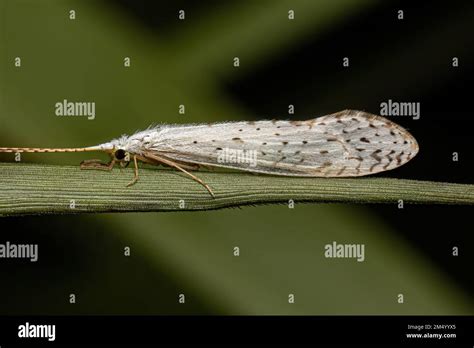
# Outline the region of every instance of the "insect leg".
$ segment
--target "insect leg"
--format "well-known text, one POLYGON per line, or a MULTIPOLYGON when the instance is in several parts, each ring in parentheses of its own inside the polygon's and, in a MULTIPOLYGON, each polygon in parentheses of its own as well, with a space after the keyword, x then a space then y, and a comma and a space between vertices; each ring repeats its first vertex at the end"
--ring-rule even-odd
POLYGON ((179 170, 186 174, 194 180, 204 186, 214 199, 215 195, 207 184, 206 184, 200 179, 187 171, 174 162, 170 160, 168 160, 154 154, 148 153, 144 154, 143 154, 146 158, 154 160, 157 162, 168 165, 169 166, 179 170))
MULTIPOLYGON (((174 163, 178 165, 182 168, 188 170, 198 170, 202 165, 192 163, 188 163, 175 161, 173 160, 174 163)), ((161 164, 165 164, 162 162, 158 163, 156 160, 152 160, 143 156, 138 155, 134 155, 138 158, 136 159, 145 163, 154 165, 161 164)), ((164 157, 159 157, 162 158, 164 157)))
POLYGON ((202 166, 197 164, 192 163, 188 163, 182 162, 173 161, 174 163, 178 165, 184 169, 189 170, 197 170, 202 166))
POLYGON ((134 166, 134 176, 133 180, 126 185, 126 187, 128 187, 134 184, 138 181, 138 169, 137 156, 135 155, 133 156, 134 166))
POLYGON ((89 169, 104 170, 108 171, 112 170, 115 164, 115 159, 113 159, 108 163, 104 163, 99 160, 86 160, 82 162, 81 161, 80 168, 83 169, 89 169))
POLYGON ((96 164, 103 163, 102 160, 98 159, 92 159, 88 160, 85 160, 81 162, 81 165, 88 165, 93 163, 96 164))

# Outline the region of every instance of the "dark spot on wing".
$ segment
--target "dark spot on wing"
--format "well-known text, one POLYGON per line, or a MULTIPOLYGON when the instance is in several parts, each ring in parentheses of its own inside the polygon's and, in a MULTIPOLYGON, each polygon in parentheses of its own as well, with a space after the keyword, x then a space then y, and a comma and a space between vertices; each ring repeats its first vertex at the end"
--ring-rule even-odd
POLYGON ((358 175, 360 173, 360 169, 361 163, 359 163, 357 167, 355 169, 358 175))
POLYGON ((332 162, 328 161, 327 161, 323 163, 322 166, 323 167, 327 167, 332 165, 332 162))
POLYGON ((400 165, 401 161, 402 161, 401 156, 405 153, 402 151, 401 153, 396 156, 397 164, 398 165, 400 165))
POLYGON ((370 156, 376 160, 376 161, 381 162, 382 160, 382 159, 379 155, 378 157, 378 153, 382 152, 381 151, 380 149, 376 150, 370 155, 370 156))
POLYGON ((369 171, 372 172, 375 167, 376 166, 380 164, 381 163, 377 163, 373 164, 370 168, 369 171))

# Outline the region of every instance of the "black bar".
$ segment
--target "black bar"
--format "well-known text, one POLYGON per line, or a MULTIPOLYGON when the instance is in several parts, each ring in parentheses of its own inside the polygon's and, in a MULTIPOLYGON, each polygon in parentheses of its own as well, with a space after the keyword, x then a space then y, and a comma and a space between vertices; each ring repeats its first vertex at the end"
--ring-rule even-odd
POLYGON ((372 343, 430 345, 441 344, 449 346, 463 344, 472 346, 474 339, 474 316, 33 316, 29 317, 13 316, 2 316, 0 320, 0 346, 4 348, 11 344, 47 344, 51 343, 74 344, 139 344, 162 343, 272 343, 294 344, 299 343, 352 344, 372 343), (55 342, 49 342, 47 338, 18 338, 20 325, 28 323, 40 325, 55 324, 55 342), (455 334, 457 337, 436 337, 408 338, 406 334, 455 334))

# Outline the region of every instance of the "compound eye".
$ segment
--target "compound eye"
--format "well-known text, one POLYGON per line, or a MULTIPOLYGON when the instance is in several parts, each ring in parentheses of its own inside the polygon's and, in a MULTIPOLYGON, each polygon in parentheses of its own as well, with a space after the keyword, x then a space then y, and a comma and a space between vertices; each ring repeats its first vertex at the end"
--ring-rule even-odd
POLYGON ((122 160, 126 157, 126 153, 123 149, 119 149, 115 151, 114 155, 117 160, 122 160))

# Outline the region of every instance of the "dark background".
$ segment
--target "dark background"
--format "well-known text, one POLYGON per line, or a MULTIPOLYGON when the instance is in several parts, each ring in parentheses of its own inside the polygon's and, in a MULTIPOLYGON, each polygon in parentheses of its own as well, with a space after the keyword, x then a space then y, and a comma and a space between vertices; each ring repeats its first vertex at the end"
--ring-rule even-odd
MULTIPOLYGON (((416 1, 353 2, 349 1, 320 2, 324 8, 335 7, 340 15, 325 19, 328 23, 323 29, 308 24, 292 41, 284 39, 286 26, 263 26, 269 37, 255 31, 257 39, 233 44, 231 34, 226 40, 226 16, 233 16, 228 25, 236 25, 235 13, 245 13, 241 25, 253 15, 245 6, 254 4, 256 16, 281 10, 282 23, 286 20, 287 10, 294 7, 297 21, 321 21, 317 14, 303 13, 308 2, 176 1, 122 1, 87 2, 52 2, 63 11, 75 6, 95 13, 95 20, 113 33, 115 27, 104 16, 121 28, 134 28, 128 37, 122 33, 115 43, 106 39, 107 32, 96 35, 117 48, 105 47, 99 52, 88 48, 94 40, 91 36, 72 33, 84 39, 83 56, 70 53, 45 69, 59 73, 64 65, 78 65, 86 59, 90 73, 109 64, 101 53, 128 51, 116 43, 128 40, 131 46, 148 46, 154 42, 167 45, 168 52, 150 48, 159 57, 170 61, 165 68, 147 61, 147 52, 132 58, 132 64, 148 64, 147 69, 132 66, 134 78, 109 71, 98 77, 103 81, 95 86, 94 78, 72 79, 69 94, 67 84, 59 88, 54 78, 38 82, 36 89, 50 89, 53 100, 87 98, 112 105, 96 124, 78 120, 73 127, 57 121, 40 101, 44 96, 30 95, 15 71, 4 68, 7 83, 2 86, 3 110, 17 115, 2 118, 1 138, 5 145, 60 145, 69 141, 94 143, 155 122, 202 122, 216 120, 278 118, 287 119, 305 119, 349 108, 380 114, 380 103, 388 100, 421 103, 421 118, 397 117, 392 119, 413 133, 420 146, 420 153, 410 163, 382 176, 472 184, 472 86, 474 82, 474 2, 416 1), (218 91, 215 96, 218 105, 229 103, 234 106, 234 115, 217 114, 223 107, 210 107, 198 97, 190 97, 189 91, 202 88, 199 80, 211 76, 206 86, 218 91), (202 60, 201 71, 193 77, 178 69, 173 60, 186 61, 179 48, 188 46, 202 50, 202 54, 190 59, 189 72, 202 60), (32 124, 32 117, 43 117, 56 127, 57 141, 41 130, 31 139, 21 125, 32 124), (189 118, 179 118, 174 105, 166 106, 165 93, 171 89, 186 101, 189 118), (122 96, 134 94, 146 99, 143 114, 133 120, 133 112, 141 108, 122 96), (207 40, 193 31, 200 26, 214 28, 216 36, 207 40), (254 56, 250 52, 281 36, 281 42, 254 56), (225 41, 226 58, 207 58, 207 52, 220 52, 220 40, 225 41), (146 81, 157 90, 141 91, 134 81, 146 81), (240 56, 242 67, 236 72, 231 66, 232 56, 240 56), (114 91, 114 81, 106 79, 110 75, 118 76, 122 89, 114 91), (158 86, 163 75, 175 82, 172 86, 158 86), (186 9, 186 21, 177 21, 177 11, 186 9), (350 57, 350 68, 342 67, 342 57, 350 57), (288 104, 295 105, 295 115, 287 115, 288 104), (31 104, 32 98, 38 105, 33 111, 22 105, 31 104), (459 67, 452 67, 452 57, 459 57, 459 67), (459 162, 452 162, 452 152, 459 152, 459 162), (398 9, 404 10, 404 20, 397 20, 398 9), (221 18, 220 26, 210 24, 216 16, 221 18)), ((170 244, 177 248, 157 256, 141 250, 147 239, 146 233, 162 233, 151 229, 152 221, 137 225, 143 214, 127 214, 127 228, 114 232, 116 216, 21 217, 1 219, 1 241, 40 243, 40 262, 33 264, 11 260, 1 260, 0 311, 4 314, 78 314, 169 314, 189 313, 248 314, 373 314, 473 314, 472 244, 472 207, 412 205, 399 209, 394 205, 348 206, 303 206, 288 230, 274 217, 287 211, 285 207, 255 207, 221 213, 179 213, 171 217, 153 215, 157 224, 163 223, 175 233, 191 236, 170 244), (344 279, 351 270, 342 263, 332 276, 324 272, 301 273, 301 286, 307 283, 316 299, 294 310, 273 303, 257 304, 260 300, 236 301, 242 297, 267 294, 265 283, 269 278, 268 291, 279 292, 284 302, 290 280, 275 268, 274 260, 288 258, 282 263, 290 269, 312 260, 302 259, 291 265, 291 255, 284 252, 288 237, 296 255, 300 244, 318 242, 306 232, 299 234, 293 230, 318 221, 324 215, 351 226, 354 221, 377 221, 379 237, 391 243, 391 237, 402 241, 391 255, 373 261, 380 267, 347 282, 331 283, 331 277, 344 279), (222 247, 230 255, 232 246, 237 242, 249 248, 259 246, 234 279, 232 268, 203 272, 200 285, 185 272, 174 272, 192 260, 178 255, 193 253, 201 260, 222 247), (407 258, 407 251, 416 255, 413 268, 402 266, 408 277, 396 281, 406 291, 427 300, 409 302, 410 309, 400 309, 388 304, 400 290, 381 279, 390 277, 394 260, 407 258), (444 294, 427 295, 417 285, 426 281, 418 276, 427 273, 449 287, 444 294), (213 236, 225 234, 225 230, 237 220, 249 221, 248 225, 237 225, 247 237, 239 241, 237 232, 220 241, 213 236), (346 293, 335 293, 331 300, 337 302, 340 295, 348 301, 340 305, 323 305, 336 283, 346 289, 346 293), (81 293, 80 305, 72 308, 64 302, 69 292, 81 293), (176 294, 185 289, 189 304, 184 307, 176 304, 176 294), (133 259, 119 257, 123 245, 133 245, 133 259), (371 302, 373 292, 387 293, 386 302, 371 302), (360 288, 354 292, 354 306, 348 305, 351 284, 360 288), (452 246, 459 246, 460 256, 451 256, 452 246), (146 228, 142 239, 137 241, 135 233, 146 228), (245 277, 249 268, 259 269, 253 276, 245 277), (217 296, 215 284, 223 284, 222 293, 217 296), (447 304, 460 294, 464 297, 455 304, 447 304), (317 286, 328 280, 328 290, 317 286), (205 225, 215 218, 221 222, 205 225), (389 226, 385 236, 381 226, 389 226), (216 244, 205 243, 207 237, 216 244), (368 297, 358 297, 359 291, 368 297)), ((25 8, 38 7, 30 1, 3 1, 3 18, 10 18, 4 23, 5 62, 9 62, 20 46, 26 53, 31 34, 20 35, 11 29, 14 16, 25 8)), ((48 37, 66 35, 67 31, 56 28, 48 19, 50 10, 36 16, 45 15, 35 30, 48 30, 48 37)), ((341 224, 326 228, 341 231, 340 241, 356 242, 341 224)), ((62 157, 46 158, 37 156, 25 161, 62 163, 62 157)), ((76 163, 78 158, 67 157, 67 162, 76 163)), ((217 259, 197 265, 204 268, 217 259)), ((36 27, 28 22, 25 32, 36 27)), ((202 95, 213 94, 203 87, 202 95)), ((13 160, 3 154, 2 160, 13 160)))

